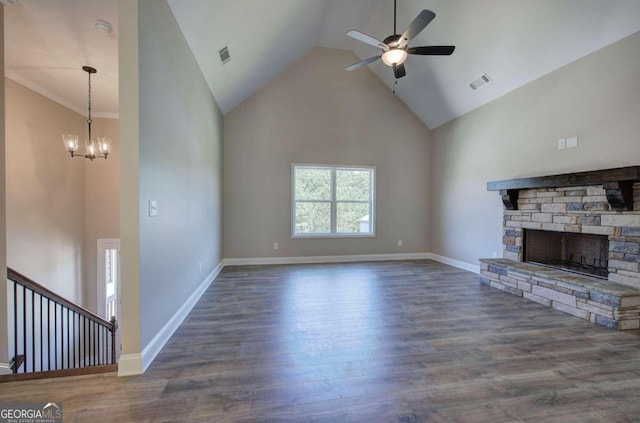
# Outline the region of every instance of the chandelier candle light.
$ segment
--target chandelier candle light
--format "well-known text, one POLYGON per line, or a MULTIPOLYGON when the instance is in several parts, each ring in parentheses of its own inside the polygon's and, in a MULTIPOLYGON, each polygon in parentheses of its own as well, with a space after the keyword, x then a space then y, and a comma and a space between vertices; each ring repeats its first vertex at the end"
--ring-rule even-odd
POLYGON ((88 128, 88 140, 85 141, 85 155, 77 154, 79 144, 77 135, 69 134, 63 134, 62 136, 65 147, 72 157, 83 157, 92 161, 96 158, 102 158, 107 159, 111 146, 111 139, 106 137, 97 137, 97 141, 94 141, 92 137, 91 126, 92 122, 91 113, 91 74, 97 73, 97 69, 87 66, 83 66, 82 69, 88 73, 88 116, 87 120, 88 128))

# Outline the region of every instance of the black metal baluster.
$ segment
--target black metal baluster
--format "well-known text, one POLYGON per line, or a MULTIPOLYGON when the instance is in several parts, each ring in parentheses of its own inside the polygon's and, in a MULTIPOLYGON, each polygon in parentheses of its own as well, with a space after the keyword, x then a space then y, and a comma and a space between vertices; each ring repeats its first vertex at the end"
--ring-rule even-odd
POLYGON ((26 303, 26 286, 23 285, 23 319, 22 323, 23 333, 23 344, 24 364, 24 368, 23 372, 26 373, 27 371, 27 336, 26 303))
POLYGON ((71 327, 71 309, 67 308, 67 325, 66 323, 67 331, 67 368, 71 368, 71 345, 72 340, 71 327))
POLYGON ((83 339, 83 367, 86 367, 87 363, 86 359, 87 357, 87 331, 86 316, 83 316, 83 335, 82 333, 83 339))
POLYGON ((47 300, 47 326, 46 324, 47 332, 47 370, 51 370, 51 333, 50 320, 51 319, 50 312, 50 305, 51 301, 48 297, 47 300))
MULTIPOLYGON (((14 307, 14 320, 14 357, 17 357, 18 353, 18 337, 17 332, 18 334, 17 323, 17 283, 13 281, 14 287, 14 296, 13 301, 14 307)), ((14 368, 14 372, 18 372, 16 368, 14 368)))
POLYGON ((93 338, 92 336, 93 342, 93 347, 92 362, 94 366, 96 363, 96 325, 94 321, 92 325, 93 327, 93 338))
POLYGON ((44 371, 43 360, 43 350, 44 352, 43 345, 43 298, 41 294, 40 297, 40 371, 44 371))
POLYGON ((54 363, 55 369, 58 369, 58 334, 57 315, 58 305, 54 300, 54 359, 55 359, 54 363))
POLYGON ((73 329, 73 359, 72 357, 73 363, 73 367, 76 367, 76 345, 78 344, 76 334, 76 312, 74 311, 72 315, 73 319, 72 321, 71 319, 71 326, 73 329))
POLYGON ((101 325, 97 325, 97 333, 98 341, 97 339, 98 344, 97 355, 97 363, 98 365, 102 364, 102 359, 101 354, 102 356, 102 350, 101 346, 102 336, 101 325))
POLYGON ((32 289, 31 294, 32 292, 32 300, 31 304, 32 310, 32 372, 35 372, 36 357, 35 354, 35 337, 36 339, 35 332, 35 293, 32 289))
POLYGON ((82 332, 80 335, 81 337, 80 341, 81 349, 81 353, 79 358, 81 365, 81 367, 85 367, 86 363, 84 360, 85 350, 86 352, 85 343, 84 329, 85 325, 85 318, 83 315, 81 318, 82 322, 81 326, 82 332))

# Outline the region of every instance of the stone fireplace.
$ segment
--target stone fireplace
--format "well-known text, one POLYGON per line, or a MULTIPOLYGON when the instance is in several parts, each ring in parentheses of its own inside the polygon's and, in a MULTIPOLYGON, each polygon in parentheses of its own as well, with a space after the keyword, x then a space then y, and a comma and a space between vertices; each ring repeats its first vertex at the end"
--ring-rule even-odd
POLYGON ((599 171, 492 182, 488 183, 488 189, 499 191, 505 206, 503 218, 503 259, 481 259, 481 270, 483 283, 609 327, 621 330, 640 328, 640 166, 599 171))

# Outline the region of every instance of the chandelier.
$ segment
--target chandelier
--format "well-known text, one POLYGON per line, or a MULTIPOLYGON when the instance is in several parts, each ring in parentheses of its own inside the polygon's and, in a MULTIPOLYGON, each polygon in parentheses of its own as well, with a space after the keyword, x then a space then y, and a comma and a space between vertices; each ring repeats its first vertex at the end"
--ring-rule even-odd
POLYGON ((83 157, 92 161, 97 158, 102 158, 107 159, 111 146, 111 139, 106 137, 97 137, 95 141, 92 137, 91 126, 92 122, 91 113, 91 75, 97 73, 97 69, 87 66, 83 66, 82 68, 88 75, 88 116, 87 120, 88 130, 88 138, 85 142, 85 154, 77 154, 79 144, 77 135, 69 134, 63 134, 62 136, 65 147, 72 157, 83 157))

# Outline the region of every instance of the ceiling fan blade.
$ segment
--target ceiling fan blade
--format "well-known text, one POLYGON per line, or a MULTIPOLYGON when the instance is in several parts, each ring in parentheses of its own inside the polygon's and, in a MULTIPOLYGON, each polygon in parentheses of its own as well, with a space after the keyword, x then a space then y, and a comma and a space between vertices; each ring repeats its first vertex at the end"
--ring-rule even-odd
POLYGON ((374 56, 356 63, 345 68, 348 71, 352 71, 365 66, 381 58, 381 55, 377 55, 379 56, 374 56))
POLYGON ((357 40, 376 47, 381 48, 386 51, 389 50, 389 46, 382 42, 368 35, 356 30, 351 30, 346 33, 346 35, 357 40))
POLYGON ((413 39, 416 36, 434 19, 436 15, 434 12, 425 9, 421 11, 419 15, 414 19, 401 36, 400 41, 401 47, 407 44, 409 40, 413 39))
POLYGON ((403 63, 398 65, 393 65, 393 69, 395 78, 398 79, 403 77, 406 76, 406 71, 403 63))
POLYGON ((426 46, 424 47, 413 47, 407 49, 407 53, 411 54, 420 55, 450 55, 455 51, 455 46, 426 46))

